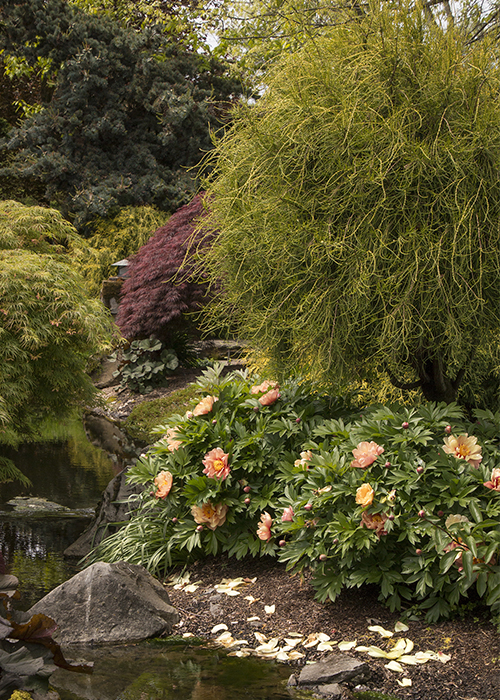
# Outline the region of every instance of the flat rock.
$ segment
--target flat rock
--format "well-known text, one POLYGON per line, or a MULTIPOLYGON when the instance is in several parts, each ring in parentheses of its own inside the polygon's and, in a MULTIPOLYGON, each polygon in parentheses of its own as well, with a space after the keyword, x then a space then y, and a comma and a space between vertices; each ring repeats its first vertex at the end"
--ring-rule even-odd
POLYGON ((342 683, 356 678, 365 679, 369 676, 370 668, 368 664, 357 659, 346 655, 338 654, 339 655, 329 656, 326 660, 310 665, 304 666, 298 679, 298 685, 321 685, 342 683))
POLYGON ((318 696, 324 698, 328 698, 328 700, 340 700, 343 695, 343 691, 341 686, 337 683, 332 683, 319 686, 316 692, 318 696))
POLYGON ((35 604, 29 611, 30 615, 42 613, 52 618, 59 626, 53 637, 60 644, 107 644, 138 641, 168 633, 179 620, 177 612, 170 604, 169 596, 163 586, 142 567, 124 562, 112 563, 97 562, 56 588, 35 604))

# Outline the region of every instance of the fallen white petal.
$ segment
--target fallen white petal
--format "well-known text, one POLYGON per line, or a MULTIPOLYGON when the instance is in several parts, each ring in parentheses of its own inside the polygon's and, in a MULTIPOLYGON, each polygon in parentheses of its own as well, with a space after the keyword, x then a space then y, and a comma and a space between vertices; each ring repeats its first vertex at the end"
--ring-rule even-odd
POLYGON ((288 656, 290 660, 296 660, 304 657, 304 654, 296 650, 292 650, 294 651, 289 652, 288 656))
POLYGON ((338 646, 339 650, 344 651, 348 651, 354 648, 357 644, 356 640, 352 642, 343 641, 338 644, 338 646))
POLYGON ((257 601, 259 599, 254 598, 253 596, 249 595, 250 596, 245 596, 244 599, 249 601, 250 603, 251 604, 257 601))
POLYGON ((417 665, 422 662, 415 656, 407 655, 403 655, 399 657, 398 661, 405 664, 410 665, 417 665))
POLYGON ((182 589, 182 590, 187 593, 193 593, 200 587, 194 584, 190 584, 186 586, 182 589))
POLYGON ((267 641, 267 637, 263 634, 259 632, 254 632, 254 635, 258 642, 261 643, 261 644, 266 642, 267 641))
POLYGON ((390 670, 398 672, 404 672, 403 668, 398 662, 393 660, 394 661, 391 661, 387 664, 384 666, 390 670))
POLYGON ((294 647, 298 645, 301 642, 302 638, 303 637, 297 638, 290 638, 286 637, 284 641, 286 642, 286 644, 292 647, 294 647))
POLYGON ((395 623, 395 632, 405 632, 409 630, 409 628, 406 624, 399 621, 395 623))
POLYGON ((274 614, 275 610, 275 606, 274 604, 269 606, 265 605, 264 608, 264 610, 266 614, 274 614))
POLYGON ((184 638, 194 637, 195 636, 194 634, 189 632, 184 632, 182 636, 184 638))
MULTIPOLYGON (((389 653, 379 648, 374 646, 370 646, 367 651, 368 655, 369 655, 374 658, 385 658, 387 659, 392 658, 389 654, 389 653)), ((393 658, 397 658, 399 657, 395 657, 393 658)))
POLYGON ((437 652, 438 660, 442 663, 446 663, 451 659, 451 655, 444 654, 443 652, 437 652))
POLYGON ((326 642, 330 640, 330 636, 329 636, 326 634, 321 632, 317 634, 317 637, 320 642, 326 642))
POLYGON ((247 622, 258 621, 260 621, 260 617, 256 616, 251 617, 247 618, 247 622))
POLYGON ((212 628, 211 633, 215 634, 215 633, 228 630, 228 628, 226 624, 222 623, 217 625, 212 628))
POLYGON ((318 652, 319 651, 331 651, 331 650, 334 645, 338 645, 336 641, 326 641, 324 642, 320 642, 317 647, 318 652))
POLYGON ((379 625, 374 625, 376 626, 369 626, 367 630, 379 633, 382 637, 387 638, 388 638, 392 637, 394 633, 390 631, 385 629, 379 625))
POLYGON ((247 657, 251 655, 251 651, 246 649, 244 649, 240 650, 232 651, 227 654, 228 656, 243 657, 247 657))
POLYGON ((409 639, 406 639, 405 641, 406 643, 404 651, 405 654, 409 654, 413 651, 414 645, 413 641, 409 639))
POLYGON ((287 653, 283 650, 282 650, 275 656, 276 660, 281 661, 288 661, 289 659, 289 657, 287 653))
POLYGON ((412 686, 412 682, 410 678, 405 678, 401 679, 397 679, 397 683, 402 687, 408 687, 412 686))

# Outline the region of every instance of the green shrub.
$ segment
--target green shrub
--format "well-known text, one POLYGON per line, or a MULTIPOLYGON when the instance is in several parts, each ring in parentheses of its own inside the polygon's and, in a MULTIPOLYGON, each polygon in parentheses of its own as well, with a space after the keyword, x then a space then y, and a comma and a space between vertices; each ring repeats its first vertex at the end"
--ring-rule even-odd
POLYGON ((102 281, 116 274, 116 269, 112 267, 113 263, 130 256, 138 251, 154 233, 157 229, 165 224, 169 217, 167 213, 161 212, 149 205, 139 207, 126 207, 120 210, 116 216, 107 218, 99 218, 94 225, 94 234, 81 245, 75 247, 73 254, 80 271, 84 277, 89 293, 98 297, 101 287, 102 281))
POLYGON ((380 598, 394 610, 411 603, 424 612, 428 622, 449 616, 470 589, 474 589, 498 618, 500 613, 500 568, 498 564, 500 541, 500 470, 491 473, 500 463, 498 440, 500 415, 477 410, 478 423, 471 424, 464 420, 460 409, 456 405, 428 404, 417 409, 370 407, 354 422, 327 421, 313 429, 313 438, 304 445, 310 451, 307 463, 292 459, 283 463, 281 504, 284 522, 276 522, 272 534, 281 538, 280 560, 295 568, 312 567, 318 599, 335 599, 343 589, 375 583, 380 589, 380 598), (381 454, 372 453, 365 467, 357 468, 356 457, 371 443, 381 454), (464 458, 445 452, 445 438, 464 458), (498 480, 497 491, 492 488, 496 475, 498 480))
POLYGON ((244 555, 275 554, 277 547, 273 540, 259 539, 256 535, 262 513, 272 509, 280 488, 277 478, 280 459, 299 450, 304 441, 312 438, 312 430, 326 418, 346 413, 346 408, 334 399, 314 393, 309 385, 290 381, 278 389, 252 393, 252 380, 243 372, 235 372, 222 377, 220 364, 205 371, 197 384, 207 396, 185 415, 174 415, 156 432, 163 437, 129 471, 129 483, 145 485, 145 491, 138 498, 132 519, 118 532, 103 541, 89 557, 88 562, 125 560, 140 564, 157 573, 162 573, 175 562, 185 559, 190 553, 194 556, 224 552, 241 559, 244 555), (218 478, 204 474, 204 460, 217 449, 223 467, 218 478), (199 511, 196 522, 193 511, 205 507, 203 515, 212 519, 203 526, 199 511))

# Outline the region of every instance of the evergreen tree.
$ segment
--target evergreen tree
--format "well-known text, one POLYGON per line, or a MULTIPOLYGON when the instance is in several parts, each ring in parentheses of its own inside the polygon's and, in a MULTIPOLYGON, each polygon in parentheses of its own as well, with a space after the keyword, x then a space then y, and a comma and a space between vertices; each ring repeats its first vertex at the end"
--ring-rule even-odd
POLYGON ((1 29, 0 47, 33 65, 40 59, 50 59, 56 85, 50 101, 12 133, 5 146, 15 154, 14 160, 0 174, 6 177, 27 177, 44 184, 44 203, 55 203, 79 229, 95 217, 113 214, 121 207, 150 204, 170 212, 190 199, 196 186, 196 172, 190 169, 198 163, 201 153, 211 148, 210 130, 219 128, 227 113, 227 103, 235 99, 239 87, 226 77, 226 66, 205 55, 195 52, 153 30, 131 31, 105 18, 87 14, 62 0, 5 0, 0 11, 1 29))

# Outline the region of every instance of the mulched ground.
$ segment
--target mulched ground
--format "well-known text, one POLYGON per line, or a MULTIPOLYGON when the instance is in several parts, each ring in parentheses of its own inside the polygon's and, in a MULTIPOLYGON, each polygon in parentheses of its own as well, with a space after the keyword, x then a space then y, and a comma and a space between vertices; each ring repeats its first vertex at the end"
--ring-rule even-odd
MULTIPOLYGON (((307 578, 290 574, 272 559, 234 561, 220 557, 199 562, 189 567, 190 582, 202 581, 195 593, 187 593, 167 585, 168 594, 182 619, 176 631, 212 640, 218 635, 210 632, 218 623, 225 623, 235 639, 247 639, 254 648, 258 645, 254 635, 257 630, 267 637, 284 637, 292 631, 306 635, 322 631, 337 641, 357 641, 357 645, 373 645, 387 649, 387 642, 377 633, 368 631, 368 625, 378 624, 392 630, 399 618, 377 602, 377 591, 370 588, 346 591, 335 603, 319 603, 314 600, 314 592, 307 578), (256 582, 243 587, 241 595, 232 597, 218 593, 213 587, 224 579, 239 578, 256 578, 256 582), (276 606, 274 614, 265 614, 264 605, 276 606), (244 599, 248 594, 257 599, 253 604, 244 599), (259 617, 260 621, 247 622, 248 617, 259 617)), ((372 672, 369 688, 403 699, 420 700, 500 700, 500 636, 487 619, 486 610, 476 611, 463 618, 431 625, 419 621, 409 622, 410 631, 397 635, 409 638, 415 643, 414 651, 441 651, 452 656, 447 663, 433 661, 417 666, 404 666, 405 674, 399 674, 385 669, 386 660, 370 658, 366 653, 344 652, 369 662, 372 672), (412 680, 411 688, 401 688, 396 681, 404 676, 412 680)), ((291 673, 300 671, 300 666, 307 661, 317 661, 334 652, 321 652, 299 648, 307 656, 291 664, 291 673)))

